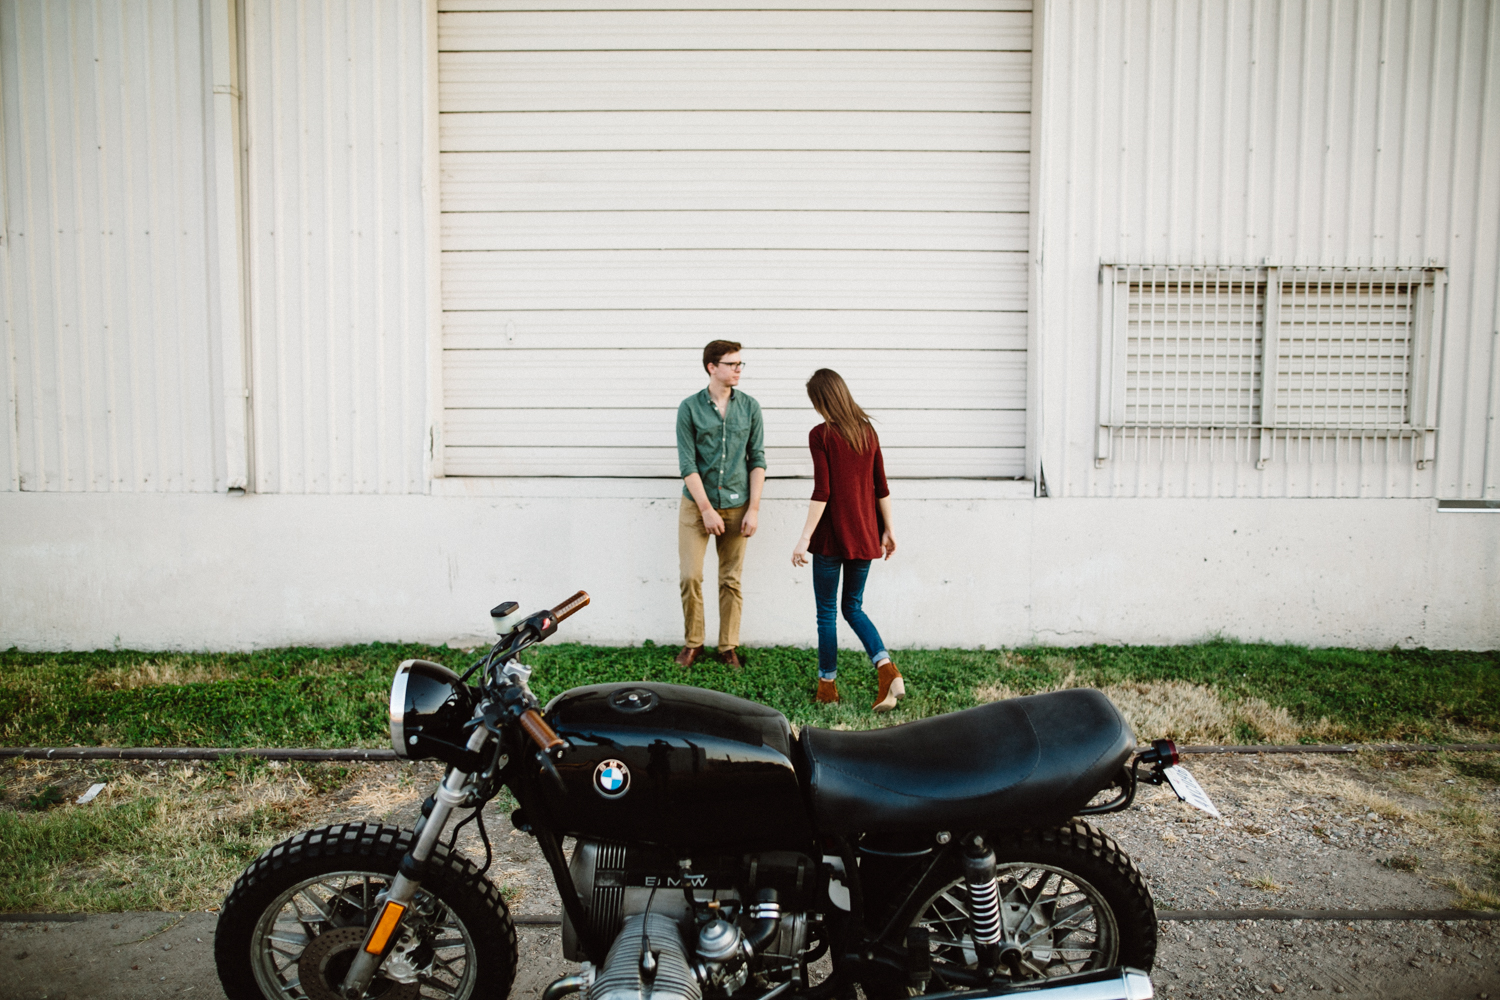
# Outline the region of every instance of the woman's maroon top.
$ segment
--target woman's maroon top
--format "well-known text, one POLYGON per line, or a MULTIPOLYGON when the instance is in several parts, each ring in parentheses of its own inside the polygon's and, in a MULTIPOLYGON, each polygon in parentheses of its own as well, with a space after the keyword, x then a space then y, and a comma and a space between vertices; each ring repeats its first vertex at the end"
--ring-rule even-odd
POLYGON ((863 454, 856 452, 835 428, 825 423, 814 427, 809 434, 809 445, 815 469, 815 486, 811 500, 827 502, 827 506, 811 538, 809 552, 827 557, 868 560, 880 558, 883 553, 880 542, 882 529, 877 500, 889 495, 878 438, 871 429, 873 441, 863 454))

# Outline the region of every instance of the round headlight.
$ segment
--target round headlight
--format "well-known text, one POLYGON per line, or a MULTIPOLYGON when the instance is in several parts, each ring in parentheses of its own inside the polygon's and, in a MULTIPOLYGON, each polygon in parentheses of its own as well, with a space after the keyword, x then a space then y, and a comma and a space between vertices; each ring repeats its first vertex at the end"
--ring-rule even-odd
POLYGON ((409 669, 415 661, 404 661, 393 678, 389 703, 390 729, 391 742, 395 753, 400 757, 408 756, 404 726, 408 682, 410 674, 409 669))
POLYGON ((477 690, 461 682, 457 674, 440 664, 422 660, 408 660, 401 664, 393 680, 390 701, 390 729, 393 749, 400 756, 415 760, 433 758, 468 767, 473 764, 473 754, 466 749, 467 737, 464 727, 473 717, 478 698, 477 690))

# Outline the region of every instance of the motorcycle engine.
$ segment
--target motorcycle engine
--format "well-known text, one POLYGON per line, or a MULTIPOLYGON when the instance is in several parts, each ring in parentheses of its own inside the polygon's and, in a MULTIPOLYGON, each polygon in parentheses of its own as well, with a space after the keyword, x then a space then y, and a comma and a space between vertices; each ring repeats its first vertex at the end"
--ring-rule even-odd
MULTIPOLYGON (((791 852, 764 852, 748 855, 678 858, 664 851, 580 839, 571 858, 570 873, 586 908, 590 933, 611 943, 606 961, 587 990, 587 1000, 700 1000, 704 995, 725 996, 735 993, 754 975, 763 982, 785 981, 798 974, 808 938, 808 919, 804 907, 814 894, 817 872, 810 858, 791 852), (761 947, 753 948, 741 924, 757 934, 761 947), (747 904, 745 899, 762 896, 773 901, 747 904), (789 906, 774 901, 779 895, 789 906)), ((584 959, 577 930, 565 912, 562 929, 564 956, 577 962, 584 959)))
POLYGON ((702 990, 684 952, 678 922, 671 917, 657 913, 644 913, 627 916, 621 931, 612 944, 603 968, 588 988, 588 1000, 701 1000, 702 990))

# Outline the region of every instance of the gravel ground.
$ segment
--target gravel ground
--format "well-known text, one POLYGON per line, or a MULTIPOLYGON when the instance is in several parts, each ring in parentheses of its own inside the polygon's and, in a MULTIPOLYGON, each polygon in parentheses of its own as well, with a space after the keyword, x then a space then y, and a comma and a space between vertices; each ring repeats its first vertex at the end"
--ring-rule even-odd
MULTIPOLYGON (((1094 819, 1139 862, 1164 916, 1171 910, 1440 908, 1453 906, 1461 885, 1481 884, 1500 800, 1494 781, 1470 777, 1431 757, 1376 755, 1353 757, 1196 757, 1187 762, 1224 814, 1220 821, 1189 810, 1162 788, 1143 788, 1132 811, 1094 819)), ((1391 998, 1500 998, 1500 921, 1163 921, 1154 978, 1159 997, 1191 999, 1279 995, 1391 998)), ((66 924, 0 924, 0 998, 221 998, 210 955, 214 913, 101 915, 66 924)), ((496 854, 491 873, 504 887, 513 912, 521 917, 557 914, 561 905, 533 839, 512 831, 501 807, 486 810, 496 854)), ((308 825, 369 817, 409 825, 432 774, 423 773, 415 786, 390 766, 369 766, 354 783, 320 802, 308 825)), ((521 928, 521 973, 513 997, 534 1000, 550 979, 573 971, 561 958, 556 927, 521 928)), ((484 852, 470 825, 459 842, 472 857, 484 852)))
MULTIPOLYGON (((1430 788, 1431 800, 1411 792, 1411 784, 1436 784, 1450 791, 1445 772, 1421 760, 1416 767, 1403 760, 1293 757, 1289 755, 1233 756, 1192 757, 1186 762, 1224 816, 1219 821, 1182 803, 1165 787, 1143 786, 1132 809, 1092 820, 1121 843, 1147 876, 1159 909, 1277 908, 1282 909, 1436 909, 1454 905, 1454 891, 1445 882, 1482 879, 1462 841, 1468 832, 1447 821, 1444 793, 1430 788)), ((1492 789, 1484 793, 1493 807, 1500 802, 1492 789)))
POLYGON ((1159 997, 1174 1000, 1283 994, 1308 997, 1340 994, 1353 998, 1390 998, 1394 1000, 1440 1000, 1500 996, 1499 940, 1494 922, 1466 921, 1260 921, 1162 923, 1161 947, 1152 977, 1159 997))

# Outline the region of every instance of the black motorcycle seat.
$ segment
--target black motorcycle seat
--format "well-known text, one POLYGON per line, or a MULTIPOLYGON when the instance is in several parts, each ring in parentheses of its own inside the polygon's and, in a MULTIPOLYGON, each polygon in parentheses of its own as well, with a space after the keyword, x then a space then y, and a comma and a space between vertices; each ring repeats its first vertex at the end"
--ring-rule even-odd
POLYGON ((1131 728, 1114 704, 1097 689, 1073 689, 1006 700, 891 727, 867 731, 835 731, 805 727, 798 739, 816 826, 824 833, 1015 828, 1060 821, 1072 816, 1113 779, 1134 752, 1135 740, 1131 728))

